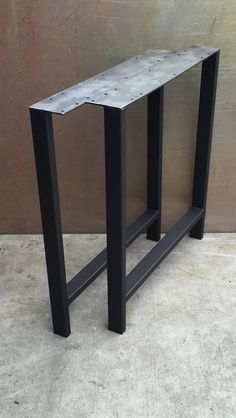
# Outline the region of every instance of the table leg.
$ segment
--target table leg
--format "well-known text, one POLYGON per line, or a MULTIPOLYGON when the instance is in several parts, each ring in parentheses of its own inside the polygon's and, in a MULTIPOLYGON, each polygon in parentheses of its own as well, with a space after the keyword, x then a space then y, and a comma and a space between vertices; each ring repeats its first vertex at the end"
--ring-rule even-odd
POLYGON ((64 255, 63 247, 59 200, 56 165, 51 113, 31 109, 30 112, 37 174, 41 213, 45 248, 48 278, 52 317, 54 333, 66 337, 71 333, 70 328, 69 307, 67 295, 64 255))

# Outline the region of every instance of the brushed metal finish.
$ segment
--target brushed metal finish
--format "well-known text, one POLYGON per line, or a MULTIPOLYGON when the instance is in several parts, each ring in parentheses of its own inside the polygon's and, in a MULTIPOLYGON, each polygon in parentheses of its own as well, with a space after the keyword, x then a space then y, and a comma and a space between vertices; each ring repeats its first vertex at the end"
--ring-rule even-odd
POLYGON ((204 46, 193 46, 178 52, 163 50, 147 50, 114 67, 87 80, 62 91, 29 107, 30 108, 63 115, 68 113, 86 103, 122 109, 175 78, 179 75, 196 65, 200 63, 217 51, 217 49, 204 46))

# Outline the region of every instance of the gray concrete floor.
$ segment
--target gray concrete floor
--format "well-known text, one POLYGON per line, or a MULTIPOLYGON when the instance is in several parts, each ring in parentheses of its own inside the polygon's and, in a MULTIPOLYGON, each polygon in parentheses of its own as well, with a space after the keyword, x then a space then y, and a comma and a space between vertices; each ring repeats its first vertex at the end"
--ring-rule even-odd
MULTIPOLYGON (((121 336, 107 330, 106 283, 106 273, 102 274, 71 306, 72 335, 66 340, 52 333, 42 236, 0 236, 0 330, 1 334, 0 353, 0 416, 4 418, 13 417, 97 418, 122 417, 132 418, 143 417, 174 418, 236 418, 236 397, 232 395, 235 388, 235 316, 236 234, 207 234, 202 242, 186 237, 174 250, 127 304, 127 332, 121 336)), ((102 235, 67 235, 64 239, 68 276, 72 276, 81 268, 103 247, 106 238, 102 235)), ((151 248, 152 243, 141 237, 129 249, 127 255, 128 271, 151 248)))

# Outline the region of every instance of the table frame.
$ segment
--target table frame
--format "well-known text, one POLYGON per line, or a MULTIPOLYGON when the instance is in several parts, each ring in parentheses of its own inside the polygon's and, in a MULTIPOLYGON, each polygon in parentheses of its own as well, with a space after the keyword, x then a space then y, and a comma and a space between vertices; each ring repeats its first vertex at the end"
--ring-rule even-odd
POLYGON ((35 105, 30 107, 30 111, 39 193, 46 259, 53 326, 54 333, 67 337, 71 333, 69 307, 76 297, 107 268, 108 286, 108 307, 109 329, 122 334, 126 328, 126 302, 150 275, 183 237, 188 233, 192 238, 203 239, 210 158, 219 57, 219 50, 215 50, 209 57, 204 58, 202 66, 195 162, 192 201, 192 206, 161 240, 161 204, 162 170, 163 114, 164 84, 147 94, 148 104, 147 189, 147 209, 126 229, 126 201, 126 166, 126 131, 125 126, 126 108, 118 108, 104 105, 105 145, 106 200, 107 247, 99 254, 72 279, 67 284, 66 279, 62 232, 52 120, 52 112, 35 105), (126 249, 140 234, 147 232, 147 238, 157 242, 153 248, 126 277, 126 249))

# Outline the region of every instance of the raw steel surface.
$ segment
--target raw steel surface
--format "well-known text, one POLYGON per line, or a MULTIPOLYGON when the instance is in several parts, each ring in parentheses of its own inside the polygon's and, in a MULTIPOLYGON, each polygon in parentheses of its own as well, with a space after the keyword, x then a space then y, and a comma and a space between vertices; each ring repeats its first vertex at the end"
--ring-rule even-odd
MULTIPOLYGON (((41 231, 41 227, 32 142, 28 106, 42 99, 99 73, 145 50, 152 49, 181 50, 196 44, 221 48, 221 52, 212 155, 206 225, 208 231, 236 231, 236 98, 235 94, 236 76, 235 34, 236 22, 236 0, 136 0, 76 0, 58 1, 22 0, 1 0, 0 27, 0 40, 2 51, 0 66, 0 95, 1 99, 0 130, 0 233, 35 233, 41 231)), ((104 158, 103 111, 89 104, 64 117, 54 116, 55 134, 64 232, 83 233, 105 232, 104 158)), ((199 81, 199 67, 192 70, 167 85, 165 91, 163 202, 163 231, 167 230, 186 210, 191 200, 191 189, 194 145, 196 128, 199 81)), ((142 100, 128 108, 127 123, 127 188, 129 221, 143 211, 145 205, 146 179, 146 102, 142 100)))

